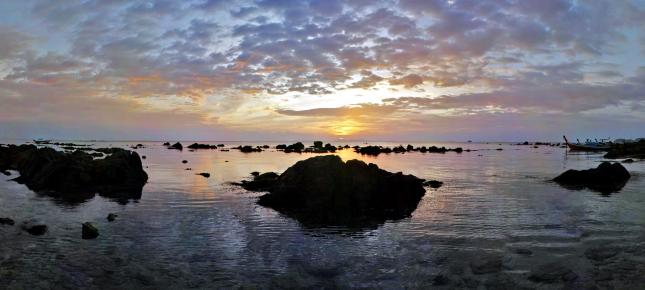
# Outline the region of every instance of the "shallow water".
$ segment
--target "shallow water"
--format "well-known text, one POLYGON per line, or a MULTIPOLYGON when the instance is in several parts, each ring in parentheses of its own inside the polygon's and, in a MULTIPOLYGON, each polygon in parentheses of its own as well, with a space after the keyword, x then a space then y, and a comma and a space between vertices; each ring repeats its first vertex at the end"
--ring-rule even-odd
MULTIPOLYGON (((388 222, 375 229, 351 231, 341 228, 304 229, 296 221, 254 203, 261 193, 250 193, 226 183, 248 178, 250 172, 283 171, 297 161, 317 155, 278 152, 273 149, 259 153, 211 150, 184 151, 168 150, 158 142, 91 142, 95 147, 126 146, 141 143, 147 147, 138 150, 149 177, 141 199, 122 204, 98 196, 81 204, 65 204, 37 194, 18 184, 0 174, 0 217, 10 217, 16 221, 16 226, 0 226, 0 288, 14 289, 83 288, 148 289, 171 288, 385 288, 390 289, 431 287, 437 274, 452 277, 446 288, 549 288, 553 287, 584 288, 593 285, 603 288, 645 288, 645 282, 638 274, 645 269, 645 189, 645 161, 624 165, 633 175, 622 191, 607 196, 588 190, 571 191, 548 181, 567 169, 584 169, 597 166, 603 159, 600 154, 568 154, 563 148, 471 143, 430 143, 412 145, 433 145, 478 150, 470 152, 382 154, 377 157, 362 156, 347 149, 337 152, 344 159, 362 159, 390 171, 400 171, 423 178, 443 181, 445 185, 437 190, 429 189, 411 218, 388 222), (527 280, 530 271, 541 263, 556 261, 572 269, 579 277, 573 284, 538 284, 527 280), (469 272, 468 261, 483 255, 503 256, 503 270, 492 274, 474 275, 469 272), (584 256, 585 250, 599 245, 620 247, 621 253, 599 265, 584 256), (20 230, 20 224, 26 221, 39 221, 49 226, 47 234, 37 237, 20 230), (96 240, 81 240, 81 222, 93 222, 101 230, 96 240), (618 273, 608 280, 599 280, 597 276, 604 266, 618 273), (108 223, 105 218, 110 211, 119 215, 115 222, 108 223), (517 255, 516 249, 530 249, 534 255, 517 255), (197 172, 210 172, 211 178, 196 176, 197 172), (616 265, 628 265, 627 269, 616 270, 616 265)), ((277 143, 229 142, 227 148, 242 144, 263 145, 277 143)), ((376 143, 391 146, 400 144, 376 143)))

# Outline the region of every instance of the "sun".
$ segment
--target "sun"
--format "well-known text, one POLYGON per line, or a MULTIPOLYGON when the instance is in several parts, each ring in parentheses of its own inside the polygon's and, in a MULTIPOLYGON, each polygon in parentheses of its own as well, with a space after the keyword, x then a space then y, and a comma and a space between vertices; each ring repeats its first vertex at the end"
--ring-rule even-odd
POLYGON ((361 127, 359 123, 351 119, 346 119, 338 121, 334 121, 332 125, 330 126, 331 128, 332 134, 336 135, 337 136, 349 136, 354 134, 360 131, 361 127))

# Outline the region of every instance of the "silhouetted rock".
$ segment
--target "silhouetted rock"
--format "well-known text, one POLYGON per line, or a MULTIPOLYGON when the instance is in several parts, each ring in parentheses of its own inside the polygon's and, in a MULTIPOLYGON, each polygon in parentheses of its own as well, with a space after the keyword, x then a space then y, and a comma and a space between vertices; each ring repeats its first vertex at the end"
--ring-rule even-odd
POLYGON ((443 184, 443 182, 435 180, 424 181, 424 186, 430 186, 432 188, 438 188, 442 186, 443 184))
POLYGON ((194 143, 186 147, 192 149, 216 149, 219 147, 215 145, 203 144, 194 143))
POLYGON ((423 187, 423 180, 411 175, 404 175, 400 173, 391 173, 378 168, 375 164, 367 164, 358 160, 352 160, 344 162, 336 155, 327 155, 310 158, 296 163, 279 176, 277 174, 261 175, 257 176, 268 182, 261 186, 270 193, 260 197, 258 203, 294 217, 305 224, 314 226, 331 224, 357 226, 381 223, 389 219, 398 219, 408 217, 416 208, 425 191, 423 187))
POLYGON ((199 173, 196 175, 204 176, 202 177, 208 178, 210 177, 210 173, 202 172, 204 173, 199 173))
POLYGON ((40 224, 34 225, 28 224, 26 224, 22 226, 22 229, 32 235, 39 236, 44 234, 47 232, 48 228, 46 225, 40 224))
POLYGON ((558 263, 549 263, 538 266, 538 268, 530 272, 529 276, 529 280, 536 282, 547 283, 554 283, 564 281, 572 281, 577 279, 578 275, 568 268, 558 263))
POLYGON ((235 147, 232 149, 237 149, 244 153, 259 152, 263 151, 262 149, 258 147, 254 147, 249 145, 244 145, 246 146, 241 146, 235 147))
POLYGON ((113 213, 109 213, 107 217, 107 219, 109 222, 113 222, 116 218, 117 216, 118 218, 118 215, 113 213))
POLYGON ((631 159, 627 159, 621 162, 625 163, 633 163, 634 161, 634 160, 630 158, 631 159))
POLYGON ((21 175, 14 180, 33 190, 70 201, 81 201, 94 196, 97 192, 103 196, 123 198, 139 198, 148 177, 142 167, 139 155, 135 152, 117 148, 110 149, 111 154, 102 159, 93 159, 92 156, 82 151, 76 151, 72 153, 59 152, 51 148, 38 148, 33 145, 25 145, 0 147, 0 169, 10 169, 17 170, 21 175))
POLYGON ((82 239, 94 239, 99 236, 99 232, 97 228, 91 223, 90 222, 86 222, 82 224, 82 239))
POLYGON ((217 144, 217 147, 223 147, 226 145, 222 144, 217 144))
POLYGON ((10 218, 0 218, 0 225, 14 225, 15 221, 10 218))
POLYGON ((566 188, 577 189, 587 188, 604 193, 609 193, 619 191, 624 186, 631 176, 627 170, 619 163, 602 162, 596 169, 578 170, 568 170, 553 180, 566 188))
POLYGON ((142 155, 141 158, 142 159, 146 159, 147 158, 146 155, 142 155))
POLYGON ((162 144, 164 145, 162 146, 168 146, 172 145, 168 142, 166 142, 162 144))
POLYGON ((182 160, 183 165, 184 164, 188 163, 188 161, 186 160, 182 160))
POLYGON ((176 143, 172 145, 168 146, 168 149, 170 149, 181 150, 179 151, 183 150, 183 147, 181 143, 179 142, 176 143))
POLYGON ((2 170, 2 172, 1 170, 2 174, 7 175, 5 176, 10 176, 11 174, 12 173, 7 170, 2 170))
POLYGON ((245 180, 239 183, 233 183, 233 184, 241 186, 245 189, 251 191, 269 191, 275 183, 279 175, 273 172, 269 172, 261 174, 258 172, 252 172, 251 174, 254 178, 250 181, 245 180))

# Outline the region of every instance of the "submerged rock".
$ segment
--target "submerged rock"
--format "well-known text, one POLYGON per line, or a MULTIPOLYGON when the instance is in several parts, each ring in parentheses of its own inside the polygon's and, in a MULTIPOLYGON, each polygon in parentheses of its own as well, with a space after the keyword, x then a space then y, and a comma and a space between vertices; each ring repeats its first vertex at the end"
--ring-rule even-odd
POLYGON ((0 218, 0 225, 13 225, 15 224, 14 220, 13 220, 10 218, 0 218))
POLYGON ((555 283, 564 281, 565 282, 576 280, 578 277, 578 275, 568 268, 558 263, 548 263, 540 266, 536 269, 530 272, 529 276, 529 280, 536 282, 545 283, 555 283))
POLYGON ((199 175, 204 177, 207 178, 211 177, 210 176, 210 173, 202 172, 204 173, 199 173, 195 175, 199 175))
POLYGON ((411 175, 405 175, 401 173, 393 173, 380 169, 374 164, 367 164, 358 160, 343 161, 335 154, 310 158, 296 163, 279 176, 273 172, 255 177, 267 183, 248 183, 242 186, 254 186, 270 192, 259 198, 258 204, 269 207, 293 217, 308 225, 341 225, 358 226, 381 223, 389 219, 399 219, 407 217, 414 211, 425 192, 423 180, 411 175))
POLYGON ((94 239, 99 236, 99 232, 97 228, 91 223, 90 222, 86 222, 82 224, 82 239, 94 239))
POLYGON ((631 176, 629 172, 619 163, 602 162, 596 169, 578 170, 569 170, 554 179, 555 182, 565 187, 573 189, 578 189, 587 188, 604 193, 609 193, 619 191, 624 186, 631 176))
POLYGON ((32 235, 39 236, 44 234, 47 232, 48 228, 46 225, 42 224, 30 225, 31 224, 26 224, 22 226, 22 229, 26 231, 30 234, 32 235))
POLYGON ((113 222, 116 218, 117 216, 118 218, 118 215, 113 213, 109 213, 107 217, 107 219, 109 222, 113 222))
POLYGON ((501 271, 502 265, 502 257, 494 255, 489 256, 480 256, 471 261, 470 266, 471 269, 474 274, 484 274, 493 273, 501 271))
POLYGON ((102 159, 95 159, 90 155, 82 151, 76 151, 72 153, 59 152, 51 148, 38 148, 33 145, 21 145, 19 146, 0 147, 0 169, 10 169, 17 170, 21 175, 13 180, 25 185, 32 190, 69 201, 81 201, 92 197, 97 193, 106 197, 127 198, 140 198, 142 189, 149 177, 143 169, 139 155, 135 152, 117 148, 111 148, 111 154, 102 159))
POLYGON ((216 149, 219 147, 215 145, 204 144, 194 143, 188 146, 187 147, 187 148, 192 149, 216 149))

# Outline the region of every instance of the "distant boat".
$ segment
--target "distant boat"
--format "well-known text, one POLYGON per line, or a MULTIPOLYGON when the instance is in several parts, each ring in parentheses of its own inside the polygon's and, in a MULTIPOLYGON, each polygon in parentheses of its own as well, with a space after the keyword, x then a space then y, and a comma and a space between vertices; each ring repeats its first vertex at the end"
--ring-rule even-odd
POLYGON ((611 147, 611 142, 606 142, 602 139, 599 141, 592 141, 588 139, 585 143, 580 143, 579 141, 576 143, 570 143, 566 137, 567 136, 563 136, 564 139, 567 146, 570 150, 581 151, 606 151, 610 149, 611 147))

